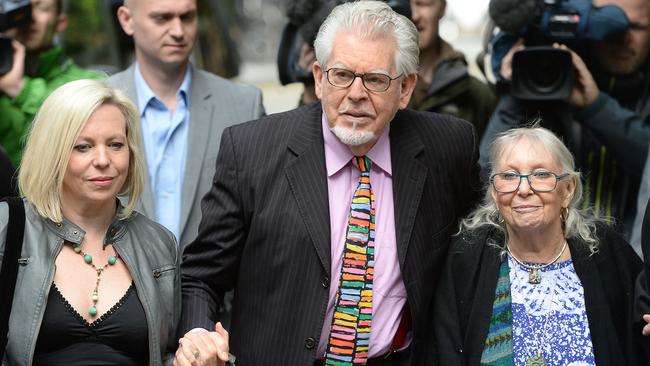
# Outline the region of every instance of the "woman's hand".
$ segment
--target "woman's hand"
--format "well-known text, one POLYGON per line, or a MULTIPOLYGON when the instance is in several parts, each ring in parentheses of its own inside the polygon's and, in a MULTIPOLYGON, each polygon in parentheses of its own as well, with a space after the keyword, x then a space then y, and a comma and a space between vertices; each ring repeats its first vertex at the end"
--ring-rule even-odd
POLYGON ((647 323, 644 327, 642 331, 642 334, 645 336, 650 336, 650 314, 647 314, 643 315, 643 320, 647 323))
POLYGON ((179 347, 176 352, 174 361, 174 365, 179 366, 204 366, 223 366, 229 360, 229 348, 228 344, 229 338, 228 332, 224 329, 221 323, 216 323, 214 332, 202 331, 191 331, 185 334, 179 341, 179 347))

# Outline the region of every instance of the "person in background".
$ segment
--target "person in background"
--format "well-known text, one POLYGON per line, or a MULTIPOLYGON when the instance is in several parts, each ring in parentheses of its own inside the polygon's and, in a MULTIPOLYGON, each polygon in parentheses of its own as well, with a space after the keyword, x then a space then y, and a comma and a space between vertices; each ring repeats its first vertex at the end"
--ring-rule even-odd
POLYGON ((138 205, 138 210, 166 227, 176 235, 181 248, 196 238, 201 215, 200 201, 211 186, 222 131, 226 126, 258 118, 264 114, 261 91, 251 86, 239 85, 194 67, 189 59, 196 41, 198 25, 196 0, 127 0, 117 11, 117 16, 124 31, 133 38, 135 46, 135 63, 125 70, 108 78, 109 84, 125 91, 137 107, 140 116, 145 160, 148 174, 143 194, 138 205))
MULTIPOLYGON (((145 170, 142 158, 137 109, 124 94, 97 80, 78 80, 66 84, 55 90, 43 103, 31 128, 18 178, 25 205, 26 223, 21 257, 25 262, 19 268, 9 326, 8 343, 2 364, 13 365, 157 365, 170 364, 177 346, 176 327, 180 317, 181 302, 179 268, 180 258, 175 238, 169 231, 133 210, 144 186, 145 170), (127 206, 121 206, 118 196, 127 196, 131 200, 127 206)), ((0 202, 0 251, 4 252, 8 218, 8 205, 0 202)))
POLYGON ((28 130, 36 112, 49 93, 59 86, 69 81, 88 78, 97 79, 104 77, 102 74, 78 67, 72 60, 65 57, 61 46, 55 44, 55 37, 63 33, 67 25, 67 18, 63 11, 63 0, 32 0, 32 20, 27 25, 7 32, 15 38, 12 42, 13 52, 13 65, 9 72, 0 76, 0 144, 4 147, 14 166, 18 167, 21 159, 24 141, 28 130))
POLYGON ((635 281, 643 265, 628 243, 602 220, 595 218, 590 210, 582 209, 583 186, 572 155, 564 144, 549 129, 534 127, 513 129, 496 137, 490 151, 491 174, 483 203, 462 221, 459 232, 450 249, 436 297, 432 326, 437 340, 439 364, 447 366, 466 365, 645 365, 647 361, 642 351, 642 342, 647 342, 635 317, 633 296, 635 281))
POLYGON ((202 203, 203 215, 198 238, 184 249, 182 266, 183 300, 182 329, 212 328, 225 292, 234 289, 230 346, 239 366, 258 365, 420 365, 435 345, 427 342, 435 284, 457 219, 469 211, 478 198, 477 140, 472 124, 450 116, 414 111, 406 108, 416 83, 418 66, 417 30, 411 21, 380 1, 356 1, 337 6, 324 21, 315 40, 316 61, 312 69, 320 102, 225 129, 213 184, 202 203))
MULTIPOLYGON (((624 11, 630 22, 630 27, 621 38, 607 41, 583 42, 584 58, 563 45, 554 46, 570 51, 575 74, 574 85, 570 95, 565 100, 533 101, 518 99, 507 93, 501 96, 481 142, 481 165, 485 169, 490 144, 497 134, 515 127, 531 116, 541 116, 544 125, 562 137, 574 155, 578 167, 584 175, 584 199, 586 205, 592 207, 597 217, 613 219, 614 227, 630 241, 637 253, 641 255, 639 234, 633 232, 641 226, 643 209, 650 190, 639 190, 650 141, 650 61, 650 2, 643 0, 593 0, 593 6, 616 5, 624 11), (637 216, 637 199, 640 204, 641 217, 637 216)), ((512 79, 512 56, 515 51, 524 48, 523 42, 518 42, 504 58, 501 64, 501 74, 504 79, 512 79)))
POLYGON ((472 123, 477 131, 479 138, 482 136, 488 121, 497 103, 497 96, 490 86, 469 74, 467 63, 463 54, 455 49, 440 37, 439 30, 440 21, 445 14, 446 0, 410 0, 411 19, 416 26, 419 34, 420 64, 417 83, 409 107, 419 110, 435 112, 452 115, 466 120, 472 123))

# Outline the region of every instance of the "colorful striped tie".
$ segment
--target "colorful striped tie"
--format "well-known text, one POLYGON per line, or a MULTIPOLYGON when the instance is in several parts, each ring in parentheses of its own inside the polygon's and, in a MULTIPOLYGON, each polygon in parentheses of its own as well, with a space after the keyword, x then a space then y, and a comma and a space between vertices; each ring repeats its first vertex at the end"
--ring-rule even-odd
POLYGON ((367 156, 355 157, 361 172, 359 182, 352 199, 344 248, 341 275, 339 280, 331 331, 329 336, 325 359, 325 365, 365 365, 368 358, 369 342, 371 329, 372 307, 372 292, 374 269, 375 211, 374 198, 370 183, 370 171, 371 161, 367 156))

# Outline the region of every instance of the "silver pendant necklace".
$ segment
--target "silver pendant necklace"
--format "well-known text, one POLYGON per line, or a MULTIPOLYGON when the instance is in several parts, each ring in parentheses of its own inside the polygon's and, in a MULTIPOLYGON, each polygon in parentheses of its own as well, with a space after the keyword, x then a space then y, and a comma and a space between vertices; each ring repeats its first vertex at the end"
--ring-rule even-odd
POLYGON ((557 262, 566 250, 568 244, 565 238, 562 248, 559 253, 548 263, 537 265, 532 265, 525 263, 515 256, 511 251, 508 245, 506 243, 506 250, 508 255, 517 263, 528 270, 528 282, 531 284, 541 284, 541 270, 557 262))
POLYGON ((526 358, 526 366, 547 366, 547 364, 544 358, 541 354, 537 353, 539 354, 533 355, 532 355, 526 358))
MULTIPOLYGON (((542 344, 547 339, 549 320, 554 312, 553 307, 553 302, 556 294, 557 274, 555 274, 553 284, 549 286, 550 298, 550 307, 545 316, 544 324, 542 330, 541 339, 538 335, 530 319, 529 312, 524 298, 522 302, 528 325, 528 327, 533 335, 537 349, 532 351, 531 354, 526 357, 525 362, 525 366, 547 366, 548 364, 543 354, 542 344)), ((518 270, 513 267, 516 282, 518 286, 520 281, 518 275, 518 270)), ((511 284, 512 290, 520 291, 520 288, 515 288, 511 284)), ((513 258, 515 262, 514 267, 518 264, 522 264, 513 258)), ((523 267, 528 269, 527 267, 523 266, 523 267)))

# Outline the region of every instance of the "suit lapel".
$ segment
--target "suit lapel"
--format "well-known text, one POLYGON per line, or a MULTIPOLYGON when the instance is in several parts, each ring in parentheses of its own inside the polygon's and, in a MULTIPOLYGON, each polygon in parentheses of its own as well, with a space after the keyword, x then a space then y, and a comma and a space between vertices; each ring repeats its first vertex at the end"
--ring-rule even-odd
POLYGON ((408 121, 402 120, 403 113, 398 112, 390 126, 390 135, 391 157, 393 176, 393 195, 397 248, 400 267, 404 269, 404 263, 422 193, 427 174, 427 167, 416 158, 425 148, 415 130, 408 127, 408 121))
POLYGON ((205 81, 194 67, 190 65, 192 74, 191 91, 190 119, 188 125, 188 135, 184 182, 183 184, 181 210, 179 231, 182 239, 183 234, 198 187, 198 183, 206 153, 209 138, 212 134, 211 128, 214 111, 215 105, 218 101, 211 93, 209 87, 205 85, 205 81))
POLYGON ((306 113, 299 115, 301 125, 290 139, 288 147, 295 156, 295 160, 286 167, 285 173, 295 200, 308 232, 325 271, 329 275, 331 271, 330 234, 330 224, 328 194, 327 175, 325 161, 324 144, 321 125, 321 116, 322 112, 319 104, 303 109, 306 113))

